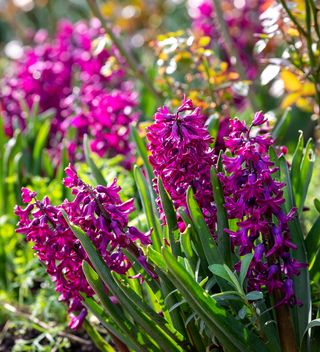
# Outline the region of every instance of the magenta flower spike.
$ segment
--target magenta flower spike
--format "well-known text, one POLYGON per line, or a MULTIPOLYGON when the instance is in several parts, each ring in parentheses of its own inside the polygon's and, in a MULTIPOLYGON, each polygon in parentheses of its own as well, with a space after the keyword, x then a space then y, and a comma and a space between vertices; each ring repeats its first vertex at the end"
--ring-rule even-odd
MULTIPOLYGON (((215 229, 216 211, 213 199, 212 189, 210 179, 210 167, 215 164, 216 157, 211 147, 213 141, 205 125, 205 116, 201 114, 200 109, 195 107, 190 99, 185 99, 175 113, 171 113, 166 106, 158 109, 154 117, 154 124, 149 127, 147 135, 149 142, 149 148, 151 155, 149 159, 154 169, 155 177, 160 177, 165 188, 171 197, 176 210, 180 207, 186 208, 186 193, 189 186, 193 188, 195 193, 195 197, 199 204, 209 227, 213 234, 215 229)), ((159 196, 157 201, 163 220, 164 216, 161 206, 159 196)), ((178 217, 180 229, 184 230, 184 223, 178 217)), ((155 188, 158 193, 156 179, 155 181, 155 188)))
MULTIPOLYGON (((296 214, 293 208, 287 215, 282 207, 285 201, 283 197, 283 189, 286 185, 277 181, 273 176, 277 169, 269 156, 269 150, 274 142, 270 134, 254 134, 251 128, 264 124, 267 120, 262 112, 256 112, 252 125, 246 127, 245 123, 237 119, 230 120, 230 131, 229 136, 225 138, 225 144, 231 155, 222 155, 222 162, 227 174, 218 173, 224 191, 225 199, 225 205, 229 219, 237 219, 238 231, 225 230, 230 236, 233 247, 242 256, 249 253, 255 254, 248 270, 248 290, 261 290, 265 285, 271 294, 276 289, 280 288, 283 298, 278 304, 301 304, 295 297, 292 288, 292 278, 299 273, 301 267, 305 267, 305 264, 300 263, 291 257, 290 252, 298 247, 291 242, 288 224, 296 214)), ((239 262, 235 268, 239 269, 239 262)))
MULTIPOLYGON (((128 216, 134 209, 133 199, 122 203, 119 194, 120 188, 115 181, 108 186, 99 186, 93 188, 83 182, 78 176, 73 167, 69 165, 66 169, 67 177, 63 180, 66 187, 71 188, 75 200, 71 201, 65 200, 60 206, 54 206, 50 204, 50 200, 46 197, 41 201, 36 199, 36 194, 23 187, 22 191, 23 201, 28 204, 34 199, 36 200, 24 209, 17 205, 15 212, 20 219, 18 225, 17 232, 26 235, 26 240, 34 243, 34 249, 40 259, 45 265, 56 287, 56 291, 60 294, 59 299, 67 304, 70 317, 70 322, 69 326, 73 329, 80 327, 87 314, 87 309, 83 306, 81 292, 91 298, 94 293, 87 281, 82 270, 82 264, 83 260, 89 261, 88 257, 81 244, 70 229, 63 216, 62 209, 66 212, 71 222, 81 228, 89 237, 109 268, 119 274, 125 274, 132 265, 122 252, 120 248, 129 248, 138 240, 144 245, 151 244, 150 232, 144 234, 134 227, 128 227, 128 216)), ((135 246, 138 252, 141 265, 145 265, 148 271, 147 264, 142 251, 135 246)))
POLYGON ((133 161, 132 152, 132 146, 129 141, 130 125, 139 119, 137 96, 132 82, 125 79, 126 65, 114 46, 104 47, 100 49, 94 47, 93 41, 105 36, 103 29, 97 19, 93 19, 88 23, 81 21, 75 24, 65 20, 60 21, 54 38, 50 39, 46 31, 40 30, 33 36, 33 46, 24 48, 22 57, 12 63, 2 82, 0 92, 0 112, 4 119, 5 132, 8 136, 12 136, 16 127, 25 130, 29 124, 23 107, 24 102, 30 110, 35 104, 39 104, 39 113, 52 109, 54 113, 52 121, 48 144, 49 154, 57 165, 60 159, 62 144, 62 138, 67 138, 70 127, 76 128, 76 136, 71 140, 67 140, 67 146, 70 160, 78 160, 83 158, 83 153, 77 153, 77 148, 82 145, 83 134, 88 134, 92 140, 91 149, 100 156, 112 157, 119 154, 125 156, 124 166, 129 167, 133 161), (109 70, 104 69, 109 60, 122 63, 111 66, 109 70))

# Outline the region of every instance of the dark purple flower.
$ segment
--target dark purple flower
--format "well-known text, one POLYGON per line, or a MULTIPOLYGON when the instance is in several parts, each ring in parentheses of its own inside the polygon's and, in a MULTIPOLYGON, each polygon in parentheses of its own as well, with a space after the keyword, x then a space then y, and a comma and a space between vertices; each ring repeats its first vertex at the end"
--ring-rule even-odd
MULTIPOLYGON (((151 243, 150 232, 145 234, 133 227, 128 227, 128 216, 134 209, 133 200, 122 202, 119 195, 120 188, 116 183, 116 179, 111 185, 93 188, 83 182, 78 176, 73 167, 69 165, 66 169, 67 177, 64 181, 65 185, 72 189, 73 201, 65 201, 57 207, 51 205, 49 200, 46 196, 42 201, 37 200, 23 209, 17 205, 15 212, 20 218, 18 225, 17 232, 26 235, 26 240, 34 242, 34 248, 39 258, 46 266, 48 272, 56 286, 56 291, 60 293, 59 300, 66 302, 69 307, 68 311, 71 319, 69 326, 73 329, 78 328, 82 323, 87 313, 87 309, 83 306, 81 292, 91 297, 94 293, 87 281, 82 270, 82 264, 83 260, 89 261, 88 257, 81 244, 70 229, 63 216, 62 209, 66 212, 71 222, 81 228, 89 237, 109 268, 119 274, 125 274, 132 265, 120 249, 125 248, 134 250, 139 261, 148 271, 149 269, 141 249, 134 244, 139 240, 143 246, 151 243)), ((35 197, 35 193, 23 188, 24 199, 30 201, 35 197)))
MULTIPOLYGON (((298 247, 291 242, 288 224, 296 214, 293 208, 287 215, 282 208, 284 203, 283 192, 284 184, 276 180, 274 175, 277 169, 269 156, 269 149, 273 142, 270 134, 253 134, 252 127, 263 125, 267 121, 262 112, 257 112, 254 117, 253 124, 246 128, 245 123, 237 119, 230 120, 229 136, 225 137, 225 144, 229 153, 222 156, 222 163, 226 172, 218 174, 223 187, 225 199, 225 205, 229 219, 237 219, 237 230, 225 230, 230 236, 233 248, 236 248, 240 256, 250 253, 254 255, 248 271, 248 290, 260 290, 265 286, 271 294, 275 290, 282 291, 283 299, 278 304, 297 304, 292 287, 292 277, 299 274, 300 270, 306 264, 299 263, 291 257, 290 252, 298 247)), ((235 268, 239 270, 239 263, 235 268)))
MULTIPOLYGON (((180 207, 186 208, 186 193, 189 186, 192 186, 195 193, 195 197, 199 204, 210 229, 214 232, 215 226, 216 211, 213 199, 212 189, 210 179, 210 168, 214 164, 216 157, 211 147, 213 141, 205 126, 205 116, 200 113, 200 109, 194 107, 190 99, 184 99, 182 104, 175 113, 171 113, 167 107, 159 108, 154 117, 154 124, 149 127, 147 135, 149 142, 148 148, 151 153, 149 160, 153 167, 156 177, 160 177, 165 188, 171 197, 176 210, 180 207)), ((164 217, 159 198, 158 202, 163 220, 164 217)), ((180 229, 184 228, 183 221, 179 219, 180 229)), ((158 193, 156 179, 155 181, 155 188, 158 193)))
POLYGON ((21 190, 22 201, 25 203, 30 203, 35 196, 36 198, 36 192, 33 192, 28 189, 24 187, 21 190))

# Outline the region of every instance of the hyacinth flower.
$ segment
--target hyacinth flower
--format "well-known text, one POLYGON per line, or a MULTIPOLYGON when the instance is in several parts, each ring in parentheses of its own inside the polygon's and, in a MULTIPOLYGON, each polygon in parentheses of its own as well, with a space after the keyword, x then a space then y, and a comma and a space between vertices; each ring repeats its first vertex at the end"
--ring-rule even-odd
POLYGON ((50 204, 50 200, 46 197, 41 201, 36 198, 36 193, 24 188, 22 190, 22 200, 29 205, 24 209, 17 205, 15 212, 20 219, 18 225, 17 232, 26 235, 26 240, 34 243, 34 248, 38 257, 44 264, 56 287, 56 291, 60 294, 59 299, 67 304, 70 321, 69 325, 73 330, 81 326, 87 314, 87 309, 83 306, 81 292, 89 297, 93 296, 94 292, 88 283, 82 269, 82 261, 88 261, 88 257, 81 244, 72 231, 63 216, 63 210, 72 223, 80 227, 89 237, 106 264, 110 269, 119 274, 125 274, 132 265, 122 252, 121 248, 134 248, 142 265, 146 265, 143 253, 134 244, 138 239, 142 245, 151 244, 150 233, 144 234, 134 227, 128 226, 128 216, 134 209, 133 199, 122 202, 119 195, 120 187, 116 184, 116 180, 108 186, 98 186, 94 188, 84 183, 78 176, 70 164, 66 169, 67 176, 64 180, 65 186, 71 189, 75 199, 71 201, 65 200, 60 206, 54 206, 50 204))
MULTIPOLYGON (((210 180, 210 167, 215 164, 216 157, 211 147, 213 141, 205 125, 206 117, 200 113, 200 109, 195 107, 190 99, 184 99, 181 105, 175 113, 171 113, 166 106, 159 108, 154 117, 154 123, 148 127, 147 137, 149 141, 148 149, 152 153, 149 159, 156 177, 160 177, 166 190, 170 196, 176 209, 180 207, 186 208, 186 195, 189 185, 194 189, 195 197, 201 208, 210 229, 214 234, 216 212, 210 180)), ((159 196, 157 202, 164 220, 164 216, 161 205, 159 196)), ((179 222, 180 229, 185 228, 181 218, 179 222)), ((158 193, 157 180, 154 181, 156 193, 158 193)))
MULTIPOLYGON (((265 286, 270 293, 274 293, 277 298, 275 305, 287 304, 292 306, 300 303, 296 297, 292 288, 293 277, 299 274, 301 268, 305 267, 305 263, 300 263, 291 257, 290 251, 298 248, 291 240, 288 224, 294 217, 297 209, 293 208, 286 214, 281 206, 284 204, 283 189, 286 185, 276 180, 275 174, 278 169, 270 159, 269 150, 274 142, 270 134, 254 134, 252 129, 262 125, 267 121, 262 112, 257 112, 252 123, 248 128, 245 123, 237 119, 230 120, 230 131, 229 136, 225 138, 225 143, 230 155, 226 154, 222 155, 222 161, 226 174, 220 173, 219 175, 225 195, 225 205, 229 219, 237 219, 237 230, 226 230, 230 237, 234 248, 240 256, 253 252, 253 257, 248 272, 248 290, 260 290, 265 286)), ((239 263, 235 266, 239 270, 239 263)))
POLYGON ((82 159, 82 153, 77 154, 77 149, 81 144, 84 133, 89 134, 93 139, 91 149, 99 155, 107 155, 111 157, 118 153, 127 156, 130 164, 131 146, 129 142, 129 125, 138 119, 137 108, 137 95, 134 91, 133 83, 125 80, 125 63, 115 47, 108 43, 100 23, 96 18, 87 23, 83 21, 74 24, 65 20, 59 22, 55 36, 51 40, 46 31, 40 30, 33 36, 33 47, 24 47, 22 57, 12 62, 2 82, 2 87, 0 91, 0 110, 4 120, 5 130, 8 136, 12 136, 16 127, 25 130, 28 124, 24 104, 30 110, 37 104, 40 113, 50 109, 54 110, 49 137, 48 146, 51 158, 58 163, 60 158, 62 137, 67 137, 70 127, 76 128, 76 137, 66 142, 71 160, 82 159), (100 40, 106 45, 95 45, 95 41, 100 40), (121 65, 115 64, 117 60, 121 65))

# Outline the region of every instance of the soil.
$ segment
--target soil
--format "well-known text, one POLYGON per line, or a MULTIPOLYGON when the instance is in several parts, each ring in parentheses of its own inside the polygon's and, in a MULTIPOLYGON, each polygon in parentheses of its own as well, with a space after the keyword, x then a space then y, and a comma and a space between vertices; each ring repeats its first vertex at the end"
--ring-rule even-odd
MULTIPOLYGON (((11 352, 15 344, 18 339, 29 340, 29 341, 35 339, 40 335, 39 331, 33 329, 29 329, 25 331, 21 331, 17 329, 10 328, 5 334, 2 338, 0 342, 0 352, 11 352)), ((89 342, 86 344, 79 342, 70 340, 70 348, 64 348, 63 351, 68 352, 100 352, 93 344, 88 336, 84 331, 76 332, 72 331, 72 334, 81 338, 89 342)), ((2 329, 4 327, 0 327, 0 336, 2 329)), ((43 340, 44 345, 46 340, 43 340)))

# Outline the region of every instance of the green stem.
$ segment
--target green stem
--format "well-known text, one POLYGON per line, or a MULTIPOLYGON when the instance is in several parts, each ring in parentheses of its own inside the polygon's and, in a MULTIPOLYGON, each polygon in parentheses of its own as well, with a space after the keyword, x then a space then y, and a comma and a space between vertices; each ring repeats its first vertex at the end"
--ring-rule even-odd
MULTIPOLYGON (((282 352, 297 352, 298 350, 293 326, 290 312, 288 304, 276 305, 283 299, 283 295, 280 289, 276 288, 273 292, 273 296, 275 307, 275 312, 280 342, 282 352)), ((270 232, 266 234, 264 234, 263 238, 265 245, 268 250, 273 247, 274 243, 272 235, 271 236, 271 229, 270 232)), ((268 257, 268 265, 277 265, 279 268, 279 262, 274 254, 268 257)), ((275 276, 277 280, 281 281, 281 277, 279 273, 275 276)), ((267 216, 268 221, 271 222, 270 217, 267 216)))
POLYGON ((138 62, 134 58, 124 47, 119 39, 113 32, 109 25, 103 16, 97 4, 96 0, 86 0, 94 16, 96 16, 100 21, 103 28, 119 51, 121 55, 126 61, 128 65, 133 72, 137 79, 139 79, 154 97, 158 103, 162 104, 163 98, 154 86, 152 82, 147 75, 144 70, 140 67, 138 62))
POLYGON ((296 19, 290 10, 286 2, 286 0, 280 0, 280 2, 285 10, 287 14, 291 20, 295 25, 300 33, 307 37, 307 33, 306 32, 296 19))
MULTIPOLYGON (((235 63, 234 65, 239 75, 240 79, 244 81, 248 80, 247 75, 241 63, 240 56, 235 46, 232 38, 229 32, 227 24, 226 24, 221 6, 221 0, 213 0, 216 15, 215 17, 219 28, 224 39, 225 47, 229 57, 235 57, 235 63)), ((248 97, 252 110, 256 112, 257 108, 254 95, 252 91, 252 86, 249 87, 248 97)))
POLYGON ((312 70, 315 66, 315 59, 314 54, 312 48, 312 33, 311 29, 312 25, 311 10, 310 5, 308 0, 305 0, 306 16, 306 20, 307 36, 306 36, 308 52, 311 66, 312 70))
POLYGON ((319 11, 315 5, 314 1, 312 0, 310 0, 310 4, 313 14, 315 24, 314 22, 314 24, 315 30, 319 39, 320 39, 320 29, 318 21, 318 13, 319 11))

